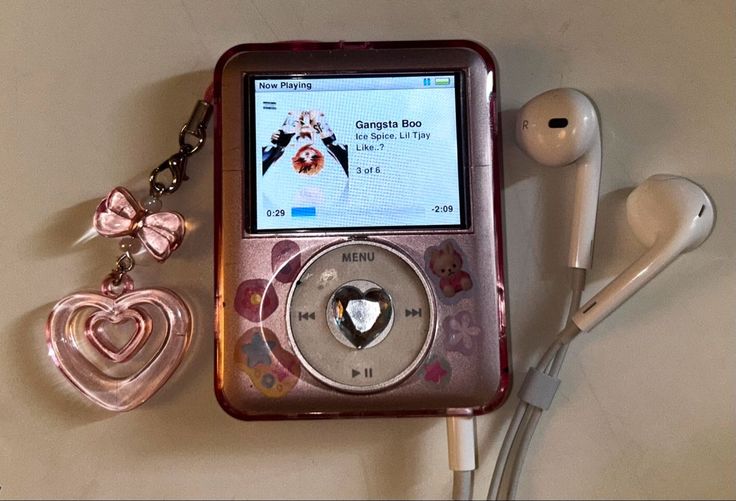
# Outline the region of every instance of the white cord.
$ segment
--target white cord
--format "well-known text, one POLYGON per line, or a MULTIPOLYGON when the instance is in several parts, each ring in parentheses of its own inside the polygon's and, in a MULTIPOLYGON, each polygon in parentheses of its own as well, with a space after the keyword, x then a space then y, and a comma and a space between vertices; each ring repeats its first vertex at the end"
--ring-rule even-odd
MULTIPOLYGON (((543 410, 538 408, 529 406, 530 416, 525 428, 523 429, 518 448, 509 476, 506 499, 511 500, 515 499, 524 462, 533 436, 540 421, 543 410)), ((567 319, 568 327, 571 323, 571 318, 580 306, 585 282, 585 270, 574 268, 572 272, 572 294, 567 319)), ((558 349, 550 366, 545 372, 555 378, 559 375, 570 344, 565 344, 558 349)), ((545 370, 547 363, 544 368, 538 366, 537 369, 545 370)))
POLYGON ((476 451, 475 418, 471 416, 454 416, 446 418, 447 430, 448 456, 449 466, 454 473, 453 478, 453 500, 464 500, 472 498, 472 473, 476 468, 476 451))
MULTIPOLYGON (((542 410, 520 401, 513 416, 500 450, 487 496, 487 500, 508 499, 514 499, 526 454, 541 416, 542 410)), ((572 268, 572 294, 566 327, 558 336, 542 357, 537 365, 536 369, 554 377, 558 375, 565 357, 569 342, 579 333, 579 329, 569 320, 579 307, 585 282, 585 269, 572 268)))
POLYGON ((522 469, 533 435, 540 420, 543 410, 532 406, 528 406, 527 412, 529 413, 529 418, 523 431, 519 439, 519 443, 509 475, 510 479, 507 484, 507 495, 505 499, 511 500, 515 499, 518 487, 522 469))
POLYGON ((513 440, 517 433, 522 422, 527 405, 521 402, 516 408, 501 446, 492 477, 487 497, 488 501, 497 499, 501 481, 503 476, 503 472, 507 464, 513 440))
POLYGON ((455 471, 453 474, 453 490, 452 497, 453 501, 466 501, 472 499, 472 487, 473 471, 455 471))
MULTIPOLYGON (((507 485, 507 499, 512 500, 516 498, 516 493, 519 483, 523 465, 527 453, 533 436, 540 420, 543 411, 538 408, 530 408, 531 414, 521 436, 518 450, 513 462, 511 471, 509 475, 510 479, 507 485)), ((564 361, 569 345, 565 343, 557 352, 551 366, 546 373, 553 377, 557 377, 564 361)))

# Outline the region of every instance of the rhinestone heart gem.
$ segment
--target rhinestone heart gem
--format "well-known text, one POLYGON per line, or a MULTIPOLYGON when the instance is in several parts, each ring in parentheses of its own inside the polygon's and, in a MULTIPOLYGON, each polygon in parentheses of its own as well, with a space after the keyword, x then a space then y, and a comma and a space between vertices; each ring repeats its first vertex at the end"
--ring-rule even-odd
POLYGON ((386 291, 378 286, 364 292, 352 285, 343 285, 333 295, 330 303, 331 315, 338 330, 355 348, 362 349, 371 345, 391 328, 393 317, 393 310, 390 297, 386 291))

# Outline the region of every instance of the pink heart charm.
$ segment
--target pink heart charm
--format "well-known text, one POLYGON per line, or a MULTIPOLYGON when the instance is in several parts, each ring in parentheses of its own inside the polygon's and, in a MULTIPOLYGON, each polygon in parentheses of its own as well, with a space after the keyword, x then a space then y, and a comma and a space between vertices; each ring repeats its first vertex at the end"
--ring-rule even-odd
POLYGON ((89 316, 85 326, 85 333, 88 341, 107 358, 115 362, 124 362, 133 357, 145 343, 151 332, 151 321, 145 311, 132 307, 120 313, 111 313, 107 311, 98 311, 89 316), (133 324, 134 330, 125 343, 117 343, 112 339, 121 337, 120 327, 127 324, 133 324))
POLYGON ((133 281, 125 275, 122 283, 123 289, 119 294, 114 293, 108 279, 103 283, 102 294, 94 292, 78 292, 61 299, 50 313, 46 326, 46 337, 50 356, 59 369, 83 394, 102 407, 115 411, 127 411, 140 405, 153 395, 169 378, 179 365, 190 343, 192 327, 191 314, 183 300, 173 292, 165 289, 149 289, 133 290, 133 281), (122 343, 114 341, 121 335, 128 337, 122 343), (127 332, 122 328, 127 324, 133 327, 127 332))

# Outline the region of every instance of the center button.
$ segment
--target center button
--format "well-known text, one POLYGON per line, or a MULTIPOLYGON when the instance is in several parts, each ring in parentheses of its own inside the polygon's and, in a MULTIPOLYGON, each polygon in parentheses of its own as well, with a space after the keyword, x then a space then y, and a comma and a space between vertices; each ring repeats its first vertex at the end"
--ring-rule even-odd
POLYGON ((326 315, 328 326, 333 336, 341 343, 351 348, 359 350, 372 347, 379 343, 387 336, 393 325, 394 317, 392 302, 391 298, 387 291, 377 284, 367 280, 353 280, 342 285, 335 290, 328 301, 326 315))

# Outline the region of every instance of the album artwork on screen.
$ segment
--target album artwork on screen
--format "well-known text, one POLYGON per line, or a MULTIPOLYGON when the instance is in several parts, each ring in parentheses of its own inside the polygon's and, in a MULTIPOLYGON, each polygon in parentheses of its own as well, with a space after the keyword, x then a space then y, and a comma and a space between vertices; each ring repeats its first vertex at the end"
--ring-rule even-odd
POLYGON ((250 77, 247 89, 251 121, 246 140, 252 143, 251 180, 253 188, 252 231, 327 230, 379 228, 460 228, 465 226, 462 134, 461 127, 461 76, 457 73, 414 74, 383 75, 250 77))

